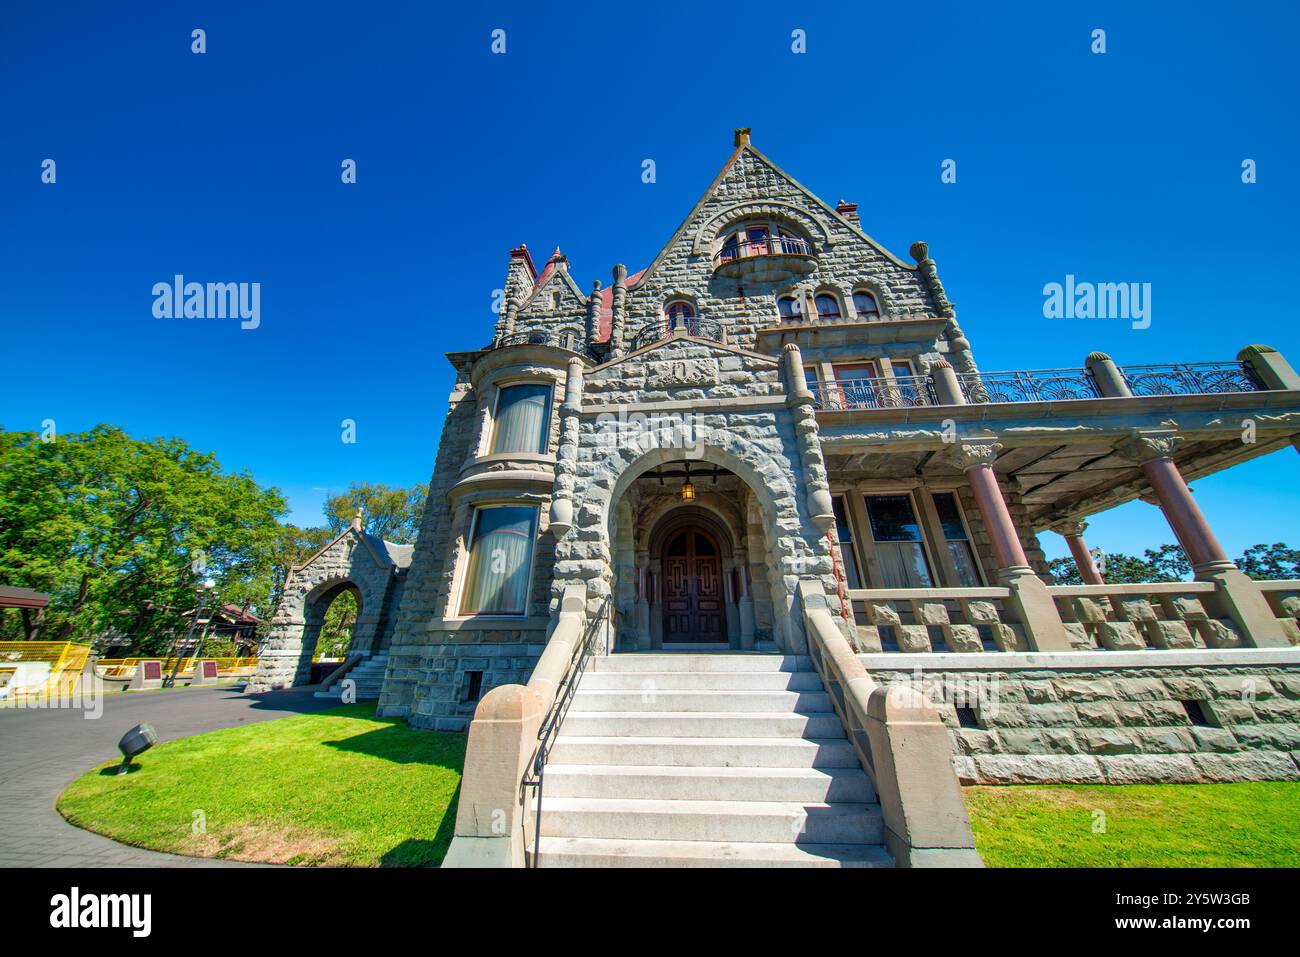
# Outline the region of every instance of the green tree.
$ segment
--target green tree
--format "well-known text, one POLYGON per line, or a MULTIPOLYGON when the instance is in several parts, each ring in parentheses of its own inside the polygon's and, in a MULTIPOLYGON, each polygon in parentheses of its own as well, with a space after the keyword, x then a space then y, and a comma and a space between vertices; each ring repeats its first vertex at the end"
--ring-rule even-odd
POLYGON ((1275 543, 1271 545, 1258 544, 1248 548, 1237 564, 1242 571, 1252 578, 1262 580, 1295 579, 1300 577, 1300 551, 1286 546, 1282 543, 1275 543))
MULTIPOLYGON (((1106 553, 1103 576, 1108 584, 1188 581, 1193 571, 1181 547, 1165 543, 1156 549, 1146 549, 1142 558, 1119 553, 1106 553)), ((1254 579, 1269 580, 1300 578, 1300 552, 1281 543, 1270 545, 1259 544, 1249 547, 1236 564, 1243 572, 1254 579)), ((1049 571, 1056 584, 1081 584, 1082 580, 1071 558, 1059 558, 1048 561, 1049 571)))
POLYGON ((428 485, 418 484, 408 489, 364 482, 352 482, 345 493, 328 495, 323 507, 328 528, 337 535, 352 521, 358 510, 362 509, 366 531, 377 537, 400 544, 409 544, 415 541, 425 500, 428 493, 428 485))
POLYGON ((95 638, 110 629, 129 637, 136 648, 152 650, 185 626, 181 614, 195 606, 195 583, 209 577, 218 583, 212 601, 247 602, 258 617, 270 617, 277 564, 283 553, 285 533, 278 520, 287 507, 278 490, 260 487, 247 472, 225 473, 213 455, 195 450, 178 438, 138 440, 112 425, 99 425, 88 432, 63 435, 47 443, 34 432, 0 432, 0 581, 49 593, 52 599, 41 629, 23 637, 59 640, 95 638))
POLYGON ((336 658, 343 656, 351 640, 353 627, 356 623, 358 608, 356 594, 349 589, 340 593, 331 603, 326 612, 317 643, 317 657, 336 658))

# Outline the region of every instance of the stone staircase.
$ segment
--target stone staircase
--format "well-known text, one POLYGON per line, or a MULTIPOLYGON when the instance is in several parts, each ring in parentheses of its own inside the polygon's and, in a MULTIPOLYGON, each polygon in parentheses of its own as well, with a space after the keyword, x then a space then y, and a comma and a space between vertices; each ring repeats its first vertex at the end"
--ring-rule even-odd
POLYGON ((353 679, 356 684, 356 701, 377 700, 380 695, 388 659, 388 651, 382 651, 368 658, 355 667, 326 690, 315 692, 314 698, 341 700, 344 680, 353 679))
POLYGON ((870 780, 861 769, 808 657, 736 653, 619 654, 591 659, 558 735, 545 770, 539 865, 549 867, 622 866, 641 867, 735 866, 888 867, 895 863, 883 846, 883 821, 870 780))

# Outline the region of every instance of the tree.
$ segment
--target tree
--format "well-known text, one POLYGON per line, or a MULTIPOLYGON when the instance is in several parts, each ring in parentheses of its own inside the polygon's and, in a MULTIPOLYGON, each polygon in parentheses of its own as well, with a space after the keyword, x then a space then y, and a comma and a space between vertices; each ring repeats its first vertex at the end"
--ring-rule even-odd
POLYGON ((360 508, 363 513, 366 531, 379 538, 401 544, 409 544, 415 541, 425 500, 428 493, 428 486, 420 483, 408 489, 378 484, 352 482, 345 493, 328 495, 323 507, 328 528, 336 535, 349 525, 360 508))
POLYGON ((353 627, 357 618, 358 607, 356 595, 350 588, 341 592, 331 603, 325 614, 318 638, 316 649, 318 657, 329 658, 342 657, 351 641, 353 627))
POLYGON ((247 602, 258 617, 268 616, 277 560, 283 549, 284 531, 278 520, 287 504, 277 490, 260 487, 247 472, 225 473, 213 454, 196 451, 179 438, 138 440, 112 425, 99 425, 88 432, 66 434, 46 443, 35 432, 0 432, 0 581, 49 593, 52 599, 41 629, 22 637, 61 640, 97 637, 110 629, 130 637, 135 648, 155 650, 184 626, 182 614, 195 606, 195 583, 210 576, 218 583, 212 601, 247 602))
MULTIPOLYGON (((1108 584, 1170 582, 1189 580, 1193 570, 1181 547, 1165 543, 1156 549, 1146 549, 1142 558, 1116 553, 1105 553, 1103 576, 1108 584)), ((1300 577, 1300 552, 1281 543, 1269 546, 1258 544, 1250 547, 1237 562, 1238 567, 1251 578, 1262 580, 1290 579, 1300 577)), ((1056 584, 1083 584, 1072 558, 1058 558, 1048 562, 1049 571, 1056 584)))

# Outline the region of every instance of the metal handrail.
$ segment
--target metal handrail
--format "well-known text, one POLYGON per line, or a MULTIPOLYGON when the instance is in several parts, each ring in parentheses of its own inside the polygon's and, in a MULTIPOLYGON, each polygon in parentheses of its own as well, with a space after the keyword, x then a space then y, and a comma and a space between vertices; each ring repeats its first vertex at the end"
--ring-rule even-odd
POLYGON ((721 322, 701 316, 694 316, 679 320, 666 318, 653 320, 643 325, 639 331, 632 337, 631 346, 634 351, 667 338, 675 332, 678 320, 683 324, 688 335, 725 343, 726 329, 721 322))
POLYGON ((823 380, 809 386, 815 397, 815 407, 822 410, 840 410, 915 407, 938 404, 930 378, 926 376, 897 376, 892 379, 881 377, 830 382, 823 380))
POLYGON ((611 614, 612 595, 606 595, 576 648, 557 690, 555 698, 538 731, 538 745, 521 782, 521 788, 532 788, 536 791, 534 849, 529 867, 537 867, 540 853, 542 806, 545 765, 552 747, 589 661, 596 649, 596 638, 602 623, 604 627, 603 654, 608 655, 612 651, 611 614))
POLYGON ((726 245, 713 256, 714 265, 757 256, 784 255, 794 255, 809 256, 813 255, 812 245, 808 241, 795 237, 768 236, 764 239, 737 239, 735 244, 726 245))
POLYGON ((1090 371, 1086 369, 1048 369, 985 373, 957 373, 957 379, 968 402, 974 404, 1037 401, 1056 401, 1098 398, 1100 393, 1090 371))
POLYGON ((1259 391, 1261 387, 1248 367, 1243 362, 1201 362, 1191 363, 1129 365, 1121 367, 1120 371, 1132 394, 1141 396, 1193 394, 1215 394, 1259 391))

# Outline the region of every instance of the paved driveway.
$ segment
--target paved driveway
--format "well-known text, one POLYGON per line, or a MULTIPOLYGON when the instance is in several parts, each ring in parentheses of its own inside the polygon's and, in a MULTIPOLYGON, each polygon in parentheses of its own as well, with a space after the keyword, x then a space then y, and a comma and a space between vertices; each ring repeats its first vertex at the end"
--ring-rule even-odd
POLYGON ((140 722, 151 722, 162 742, 220 728, 231 727, 337 706, 337 702, 312 698, 313 687, 246 696, 236 689, 221 687, 106 694, 101 718, 88 721, 80 709, 50 709, 0 708, 0 867, 233 866, 225 862, 182 857, 132 848, 68 825, 55 809, 55 798, 74 778, 98 764, 120 756, 116 746, 123 733, 140 722))

